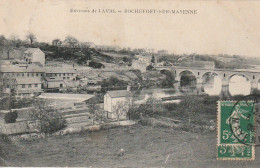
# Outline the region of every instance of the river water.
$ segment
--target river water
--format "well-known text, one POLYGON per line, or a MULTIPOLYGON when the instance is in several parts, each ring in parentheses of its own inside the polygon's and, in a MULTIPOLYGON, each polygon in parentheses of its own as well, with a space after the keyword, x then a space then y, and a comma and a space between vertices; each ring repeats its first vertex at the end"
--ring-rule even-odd
MULTIPOLYGON (((142 103, 143 102, 148 98, 152 96, 156 98, 162 98, 175 96, 188 95, 196 95, 197 93, 196 88, 187 86, 185 87, 180 87, 178 92, 175 88, 160 88, 150 89, 145 88, 140 91, 138 91, 134 92, 135 98, 138 102, 142 103)), ((231 95, 231 96, 238 95, 246 95, 250 94, 251 86, 250 81, 245 78, 245 77, 236 75, 231 78, 229 84, 229 91, 231 95)), ((204 93, 212 96, 216 95, 220 95, 220 94, 222 87, 222 83, 221 79, 217 76, 212 76, 210 81, 206 83, 203 84, 204 92, 204 93)), ((169 101, 172 102, 179 102, 179 100, 172 100, 174 101, 169 101)), ((260 84, 258 84, 258 90, 260 90, 260 84)))

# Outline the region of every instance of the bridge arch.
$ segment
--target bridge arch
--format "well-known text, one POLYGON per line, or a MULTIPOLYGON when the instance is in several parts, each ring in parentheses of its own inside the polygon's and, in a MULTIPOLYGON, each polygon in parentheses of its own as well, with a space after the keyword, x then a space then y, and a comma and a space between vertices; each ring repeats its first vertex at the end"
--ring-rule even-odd
POLYGON ((187 69, 183 70, 178 71, 180 72, 176 72, 176 77, 178 77, 178 79, 182 79, 181 78, 182 75, 180 74, 183 74, 185 72, 189 72, 195 77, 197 77, 196 71, 195 73, 194 71, 187 69))
POLYGON ((220 74, 215 71, 205 71, 201 73, 201 77, 202 77, 209 73, 214 74, 220 77, 220 74))
POLYGON ((240 76, 244 77, 251 82, 251 80, 250 76, 245 74, 246 73, 238 72, 230 74, 227 78, 229 82, 232 77, 238 75, 236 76, 240 76))
POLYGON ((247 95, 251 93, 252 85, 252 76, 249 74, 241 72, 232 72, 234 73, 230 73, 227 77, 228 87, 229 92, 231 96, 238 95, 247 95))

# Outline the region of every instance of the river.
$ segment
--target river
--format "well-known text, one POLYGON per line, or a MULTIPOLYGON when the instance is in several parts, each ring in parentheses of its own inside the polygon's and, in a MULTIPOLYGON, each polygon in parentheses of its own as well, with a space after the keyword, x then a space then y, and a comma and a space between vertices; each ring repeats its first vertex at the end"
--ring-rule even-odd
MULTIPOLYGON (((175 96, 190 95, 195 95, 197 94, 196 89, 195 87, 183 87, 178 89, 180 90, 178 91, 174 88, 156 88, 152 89, 148 88, 144 88, 140 91, 135 91, 134 93, 136 101, 141 103, 148 99, 148 98, 152 96, 156 98, 162 98, 175 96)), ((231 95, 231 96, 238 95, 246 95, 250 94, 251 86, 250 81, 248 80, 244 77, 235 75, 230 79, 229 86, 229 91, 231 95)), ((209 82, 203 84, 203 89, 205 94, 207 94, 211 96, 219 95, 221 91, 222 87, 222 83, 221 79, 217 76, 212 76, 209 82)), ((169 102, 179 102, 179 100, 174 100, 172 101, 166 101, 169 102)), ((260 84, 258 84, 258 90, 260 90, 260 84)))

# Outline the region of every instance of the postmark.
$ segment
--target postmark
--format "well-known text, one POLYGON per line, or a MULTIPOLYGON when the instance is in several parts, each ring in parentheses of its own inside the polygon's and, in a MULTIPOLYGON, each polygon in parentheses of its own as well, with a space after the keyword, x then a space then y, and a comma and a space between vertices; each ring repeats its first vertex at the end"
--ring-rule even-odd
POLYGON ((217 123, 218 127, 217 131, 217 159, 224 160, 254 160, 255 154, 255 124, 255 101, 249 100, 243 100, 239 101, 218 101, 218 110, 217 123))

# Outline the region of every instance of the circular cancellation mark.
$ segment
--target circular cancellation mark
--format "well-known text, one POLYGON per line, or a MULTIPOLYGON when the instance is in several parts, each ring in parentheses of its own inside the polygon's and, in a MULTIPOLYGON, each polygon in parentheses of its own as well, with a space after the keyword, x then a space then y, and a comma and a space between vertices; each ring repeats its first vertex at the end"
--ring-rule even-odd
POLYGON ((259 114, 260 98, 260 94, 253 94, 245 96, 244 96, 238 99, 240 100, 236 101, 230 112, 230 128, 232 133, 237 140, 241 143, 250 146, 260 146, 260 126, 259 128, 260 122, 259 118, 260 112, 259 114), (245 117, 243 114, 239 113, 239 108, 240 102, 245 102, 247 106, 251 106, 256 108, 251 108, 251 110, 247 111, 247 115, 245 117), (252 123, 252 121, 251 117, 254 119, 252 123), (242 130, 242 126, 243 124, 243 128, 242 130))

